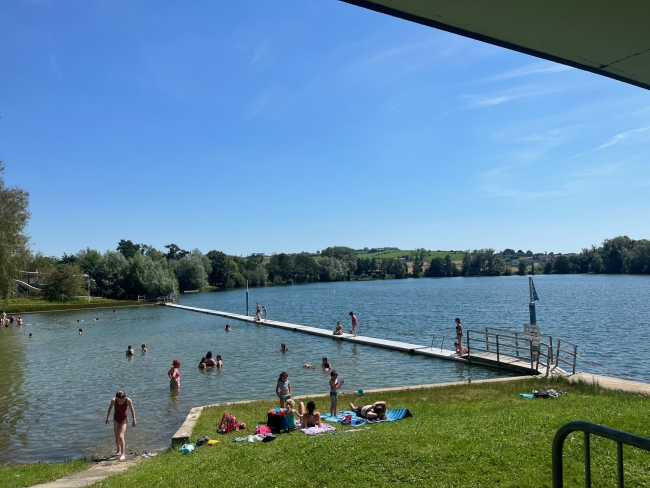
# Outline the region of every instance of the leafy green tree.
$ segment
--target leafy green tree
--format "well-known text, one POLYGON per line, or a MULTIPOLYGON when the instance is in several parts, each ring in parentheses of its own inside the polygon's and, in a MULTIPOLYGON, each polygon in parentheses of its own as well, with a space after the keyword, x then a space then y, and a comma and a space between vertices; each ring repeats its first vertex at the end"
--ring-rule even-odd
POLYGON ((294 282, 314 282, 319 281, 320 273, 320 268, 316 260, 306 253, 299 253, 294 258, 294 282))
POLYGON ((250 270, 254 270, 263 264, 265 257, 264 253, 252 253, 247 257, 245 261, 245 265, 246 269, 250 270))
POLYGON ((623 255, 625 251, 633 249, 634 245, 634 241, 627 236, 619 236, 612 239, 606 239, 603 243, 600 252, 603 263, 605 273, 614 274, 619 274, 623 272, 623 255))
POLYGON ((553 270, 553 266, 552 261, 547 261, 543 269, 543 274, 551 274, 553 270))
POLYGON ((445 269, 445 263, 443 258, 435 257, 431 259, 430 264, 425 273, 425 276, 430 277, 442 277, 446 276, 445 269))
POLYGON ((157 297, 169 295, 175 289, 179 289, 177 280, 171 265, 165 260, 155 260, 148 256, 144 256, 141 279, 142 284, 146 291, 146 294, 157 297))
POLYGON ((412 261, 413 269, 413 277, 418 277, 422 276, 423 272, 424 263, 424 259, 427 253, 427 252, 424 248, 420 248, 413 251, 413 263, 412 261))
POLYGON ((81 250, 76 253, 76 264, 80 266, 84 273, 91 274, 99 261, 102 255, 96 250, 91 249, 87 247, 85 250, 81 250))
POLYGON ((44 256, 41 252, 31 253, 30 251, 25 265, 26 271, 48 273, 57 265, 58 261, 57 257, 50 257, 44 256))
POLYGON ((526 276, 528 267, 527 261, 524 260, 520 258, 519 260, 518 269, 518 275, 522 276, 526 276))
POLYGON ((472 276, 472 268, 473 270, 472 261, 472 257, 469 250, 464 252, 462 260, 462 264, 461 273, 464 276, 472 276))
POLYGON ((58 260, 58 264, 76 264, 78 260, 78 258, 76 254, 68 254, 64 252, 62 257, 58 260))
POLYGON ((175 262, 175 271, 181 291, 201 289, 208 285, 208 275, 202 255, 197 253, 186 255, 175 262))
POLYGON ((286 281, 292 280, 294 270, 294 263, 290 255, 283 253, 276 254, 271 257, 267 267, 268 274, 273 282, 277 282, 279 280, 286 281))
POLYGON ((559 255, 555 260, 553 267, 555 272, 559 274, 567 274, 571 272, 571 265, 568 258, 563 255, 559 255))
POLYGON ((453 262, 449 254, 447 254, 444 259, 444 270, 445 276, 450 277, 454 277, 460 275, 456 266, 453 262))
POLYGON ((102 256, 95 267, 93 277, 96 281, 97 287, 102 296, 109 298, 124 298, 127 293, 124 287, 124 281, 129 264, 127 259, 121 253, 114 251, 106 251, 102 256))
POLYGON ((650 274, 650 240, 642 239, 635 242, 633 248, 628 250, 626 249, 623 256, 623 268, 626 273, 633 274, 650 274))
POLYGON ((130 297, 135 298, 139 295, 147 295, 147 290, 144 283, 144 278, 146 263, 145 264, 146 257, 138 250, 132 257, 127 259, 127 266, 124 268, 122 276, 121 283, 125 293, 125 297, 130 297))
POLYGON ((337 281, 345 279, 347 275, 347 263, 339 259, 332 257, 325 256, 318 259, 320 281, 324 282, 337 281))
POLYGON ((218 286, 221 285, 225 287, 231 282, 230 286, 234 286, 234 276, 236 271, 236 267, 230 258, 223 252, 213 250, 207 253, 207 256, 210 261, 212 269, 209 279, 209 283, 214 286, 218 286))
POLYGON ((79 266, 72 264, 57 265, 48 275, 46 283, 41 286, 43 297, 51 301, 68 301, 84 294, 86 284, 83 277, 83 272, 79 266))
POLYGON ((175 261, 180 259, 189 254, 189 252, 182 249, 177 245, 172 243, 164 246, 168 251, 166 255, 167 259, 175 261))
POLYGON ((135 244, 130 240, 121 239, 118 243, 117 249, 116 250, 121 253, 124 257, 128 259, 133 257, 136 253, 140 251, 141 246, 139 244, 135 244))
POLYGON ((381 269, 383 273, 386 278, 402 279, 408 277, 408 269, 407 264, 403 261, 397 258, 386 258, 382 260, 381 265, 381 269))
POLYGON ((151 258, 154 261, 160 261, 166 258, 166 254, 150 245, 144 244, 140 244, 140 250, 142 253, 144 255, 151 258))
POLYGON ((263 264, 258 264, 256 268, 252 269, 245 269, 243 275, 243 276, 250 286, 265 286, 267 282, 268 278, 268 274, 266 268, 263 264))
POLYGON ((355 250, 351 248, 343 246, 335 246, 333 247, 329 247, 321 252, 321 257, 330 257, 339 259, 346 264, 346 277, 348 278, 355 273, 357 266, 357 258, 355 250))

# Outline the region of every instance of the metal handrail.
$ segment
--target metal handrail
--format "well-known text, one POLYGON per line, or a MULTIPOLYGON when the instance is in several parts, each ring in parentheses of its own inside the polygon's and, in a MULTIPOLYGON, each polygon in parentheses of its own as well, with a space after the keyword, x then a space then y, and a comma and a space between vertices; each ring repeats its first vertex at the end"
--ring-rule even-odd
POLYGON ((618 488, 624 488, 623 455, 623 443, 643 450, 650 451, 650 439, 588 422, 582 421, 573 421, 563 425, 558 430, 554 438, 552 446, 552 466, 553 488, 563 488, 563 465, 562 461, 563 457, 562 453, 564 441, 569 434, 575 431, 580 431, 584 432, 585 438, 585 485, 587 488, 591 487, 591 473, 590 466, 591 462, 590 443, 590 434, 606 438, 617 442, 617 471, 618 488))
POLYGON ((558 338, 556 358, 555 366, 557 367, 560 361, 572 367, 572 373, 575 374, 576 370, 577 354, 578 356, 577 350, 578 346, 575 344, 565 340, 558 338), (573 346, 573 351, 569 351, 561 348, 561 343, 565 343, 573 346), (572 362, 565 359, 560 357, 561 352, 569 354, 573 358, 572 362))
POLYGON ((500 334, 489 332, 486 327, 486 331, 467 330, 468 359, 471 364, 473 351, 492 353, 493 355, 495 350, 490 348, 496 346, 496 358, 497 364, 500 364, 503 356, 521 360, 530 360, 530 371, 539 373, 540 355, 546 357, 546 375, 548 376, 553 357, 553 348, 552 343, 539 342, 541 343, 536 355, 534 354, 533 341, 529 339, 525 339, 518 337, 516 331, 508 331, 516 334, 514 335, 500 334), (474 342, 485 343, 485 348, 472 346, 472 335, 474 335, 474 342), (525 341, 526 346, 518 345, 525 341), (482 338, 475 338, 478 334, 482 338), (494 338, 491 342, 490 338, 494 338), (544 353, 544 346, 546 350, 544 353))

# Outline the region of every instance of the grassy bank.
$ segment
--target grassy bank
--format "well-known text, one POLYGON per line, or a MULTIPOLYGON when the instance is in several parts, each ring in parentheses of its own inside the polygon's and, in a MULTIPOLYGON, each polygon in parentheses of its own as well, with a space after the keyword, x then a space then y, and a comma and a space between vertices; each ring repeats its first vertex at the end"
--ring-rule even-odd
POLYGON ((66 310, 96 308, 142 305, 144 303, 130 300, 121 300, 97 298, 91 298, 90 302, 86 299, 80 299, 63 302, 49 301, 37 298, 32 298, 28 299, 10 299, 6 305, 0 302, 0 313, 3 311, 9 314, 14 314, 47 311, 61 311, 66 310))
MULTIPOLYGON (((222 413, 228 411, 252 428, 266 421, 266 411, 277 402, 259 402, 204 410, 195 430, 193 440, 204 435, 222 440, 216 447, 201 447, 189 457, 170 451, 101 483, 103 487, 146 486, 175 487, 242 486, 386 486, 393 485, 449 487, 536 487, 551 486, 551 443, 557 429, 568 421, 581 419, 644 436, 650 436, 646 415, 650 399, 633 394, 603 390, 589 384, 570 384, 564 379, 528 380, 393 392, 380 395, 342 395, 338 401, 347 407, 349 401, 369 403, 383 398, 390 407, 408 407, 415 416, 397 422, 372 425, 370 429, 336 435, 308 436, 300 432, 282 434, 272 443, 232 443, 232 439, 243 434, 218 435, 216 431, 222 413), (525 399, 518 395, 541 387, 567 391, 567 395, 549 399, 525 399)), ((616 447, 614 442, 592 437, 592 478, 594 486, 616 486, 616 447)), ((577 433, 565 442, 565 486, 584 485, 583 436, 577 433)), ((648 486, 650 467, 650 452, 625 448, 626 486, 648 486)), ((314 399, 321 412, 329 411, 329 398, 314 399)), ((348 428, 337 425, 337 433, 348 428)))
POLYGON ((14 488, 32 486, 41 483, 52 481, 82 470, 90 466, 90 461, 83 459, 76 460, 62 463, 50 463, 46 464, 40 463, 9 466, 0 467, 0 486, 4 488, 14 488))

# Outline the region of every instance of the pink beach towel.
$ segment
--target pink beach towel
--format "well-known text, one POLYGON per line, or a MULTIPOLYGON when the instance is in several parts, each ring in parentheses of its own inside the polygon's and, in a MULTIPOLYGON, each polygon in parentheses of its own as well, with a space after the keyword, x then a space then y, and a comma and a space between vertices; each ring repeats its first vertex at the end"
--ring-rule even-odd
POLYGON ((330 431, 335 431, 336 429, 332 426, 328 424, 323 424, 323 426, 321 427, 314 427, 299 429, 304 433, 310 435, 319 434, 324 433, 330 431))

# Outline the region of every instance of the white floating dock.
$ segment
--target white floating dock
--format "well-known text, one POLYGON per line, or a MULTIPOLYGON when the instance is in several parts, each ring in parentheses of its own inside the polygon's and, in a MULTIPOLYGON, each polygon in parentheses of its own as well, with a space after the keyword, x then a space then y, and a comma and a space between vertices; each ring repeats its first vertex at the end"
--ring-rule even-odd
MULTIPOLYGON (((496 354, 471 354, 471 360, 467 357, 459 357, 454 351, 433 347, 397 341, 369 337, 344 333, 343 335, 333 335, 333 331, 319 328, 283 322, 271 320, 255 322, 254 317, 226 312, 167 303, 166 306, 189 311, 214 315, 250 323, 260 326, 269 326, 296 332, 301 332, 328 338, 336 340, 384 348, 441 359, 469 363, 474 363, 530 374, 530 363, 510 358, 497 361, 496 354)), ((539 374, 546 374, 546 367, 540 364, 539 374)))

